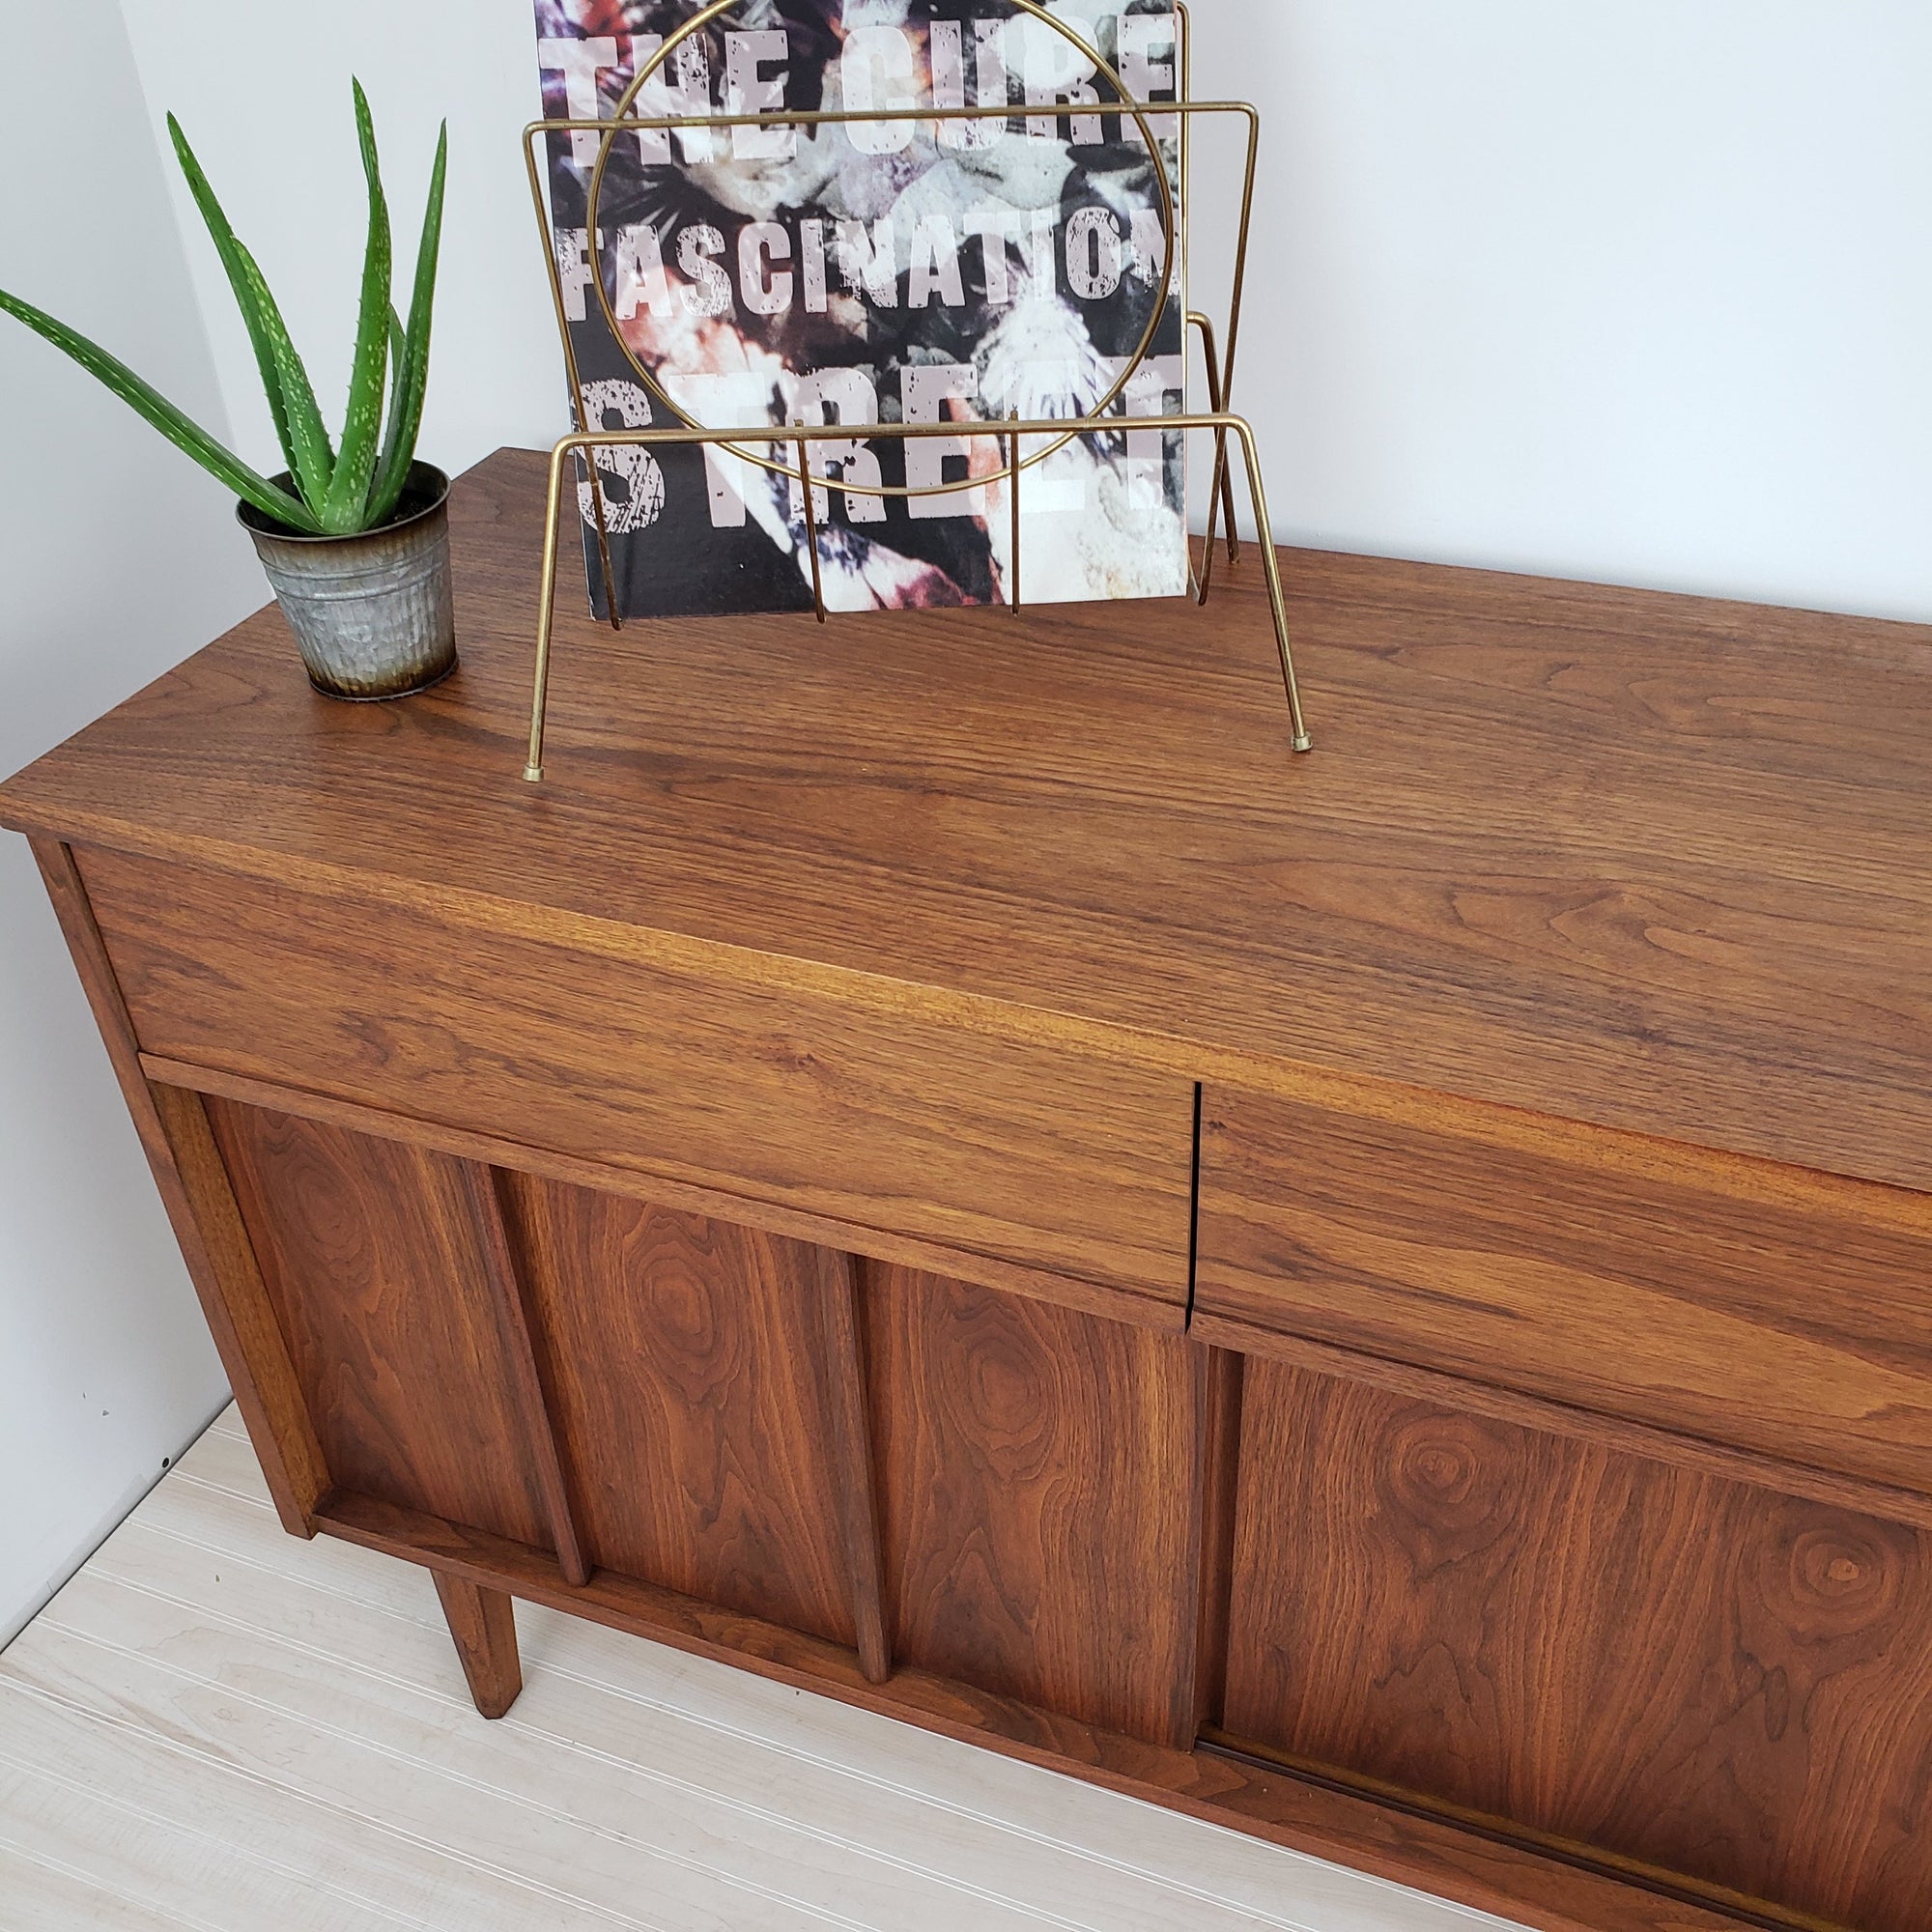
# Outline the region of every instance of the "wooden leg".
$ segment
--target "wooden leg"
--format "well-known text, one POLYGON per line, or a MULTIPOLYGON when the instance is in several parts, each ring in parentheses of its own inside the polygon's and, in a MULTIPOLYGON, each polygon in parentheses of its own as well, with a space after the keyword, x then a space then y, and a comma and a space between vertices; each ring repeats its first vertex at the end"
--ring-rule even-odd
POLYGON ((440 1572, 433 1573, 437 1591, 476 1707, 484 1719, 500 1719, 512 1707, 523 1689, 512 1601, 507 1593, 486 1589, 440 1572))

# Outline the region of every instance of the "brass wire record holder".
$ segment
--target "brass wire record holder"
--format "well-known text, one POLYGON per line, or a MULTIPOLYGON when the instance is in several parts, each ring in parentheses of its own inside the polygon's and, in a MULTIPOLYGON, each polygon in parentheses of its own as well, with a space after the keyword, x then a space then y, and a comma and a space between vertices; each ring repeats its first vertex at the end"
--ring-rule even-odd
POLYGON ((1019 560, 1021 477, 1079 438, 1117 438, 1129 424, 1138 433, 1212 433, 1215 452, 1204 546, 1191 574, 1197 602, 1208 602, 1223 518, 1231 564, 1239 556, 1228 439, 1238 440, 1258 531, 1295 753, 1312 750, 1293 663, 1285 602, 1255 432, 1231 407, 1258 167, 1260 116, 1253 104, 1232 100, 1195 101, 1190 98, 1191 19, 1177 0, 1178 99, 1151 103, 1131 96, 1115 66, 1037 0, 1005 0, 1013 15, 1034 18, 1067 42, 1108 92, 1081 111, 1133 121, 1154 162, 1164 253, 1151 318, 1111 389, 1082 416, 1061 418, 771 424, 769 428, 706 426, 680 407, 629 343, 618 321, 597 241, 606 173, 617 139, 697 130, 1057 120, 1069 116, 1068 102, 818 110, 781 108, 756 113, 639 116, 637 100, 682 45, 741 4, 741 0, 713 0, 668 34, 639 69, 608 119, 540 119, 524 130, 525 158, 578 426, 554 444, 551 457, 526 781, 541 782, 566 470, 585 468, 610 621, 621 629, 599 450, 677 447, 720 448, 750 465, 791 479, 802 497, 816 620, 827 622, 814 492, 909 499, 985 490, 1005 487, 1010 513, 1009 610, 1021 613, 1019 560), (1224 357, 1210 318, 1190 308, 1185 328, 1202 342, 1209 410, 1121 417, 1105 413, 1122 398, 1151 350, 1173 298, 1186 246, 1192 123, 1207 117, 1234 118, 1246 126, 1246 154, 1224 357), (592 428, 570 323, 558 247, 538 159, 549 135, 598 136, 585 215, 587 276, 612 336, 650 396, 671 415, 671 425, 635 429, 592 428), (1002 467, 994 471, 921 486, 864 482, 812 466, 812 444, 928 439, 995 440, 1002 467), (1157 120, 1178 128, 1180 217, 1153 127, 1157 120))

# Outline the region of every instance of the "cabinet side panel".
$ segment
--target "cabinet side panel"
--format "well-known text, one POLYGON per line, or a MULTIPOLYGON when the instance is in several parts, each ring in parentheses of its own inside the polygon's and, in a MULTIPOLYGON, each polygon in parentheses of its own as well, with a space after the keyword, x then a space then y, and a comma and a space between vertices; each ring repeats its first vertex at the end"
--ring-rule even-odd
POLYGON ((222 1100, 207 1101, 209 1118, 256 1249, 333 1479, 342 1488, 547 1548, 552 1540, 531 1478, 528 1448, 513 1404, 514 1377, 489 1293, 458 1163, 444 1156, 222 1100))
POLYGON ((819 1361, 824 1346, 824 1257, 809 1245, 587 1190, 512 1175, 509 1189, 515 1234, 524 1254, 575 1497, 593 1564, 846 1645, 855 1642, 851 1591, 819 1361))
POLYGON ((865 1269, 870 1380, 882 1501, 887 1604, 896 1659, 1035 1706, 1151 1741, 1182 1746, 1193 1742, 1199 1573, 1194 1548, 1205 1379, 1186 1341, 911 1270, 868 1264, 865 1269))
POLYGON ((1932 1916, 1932 1540, 1913 1529, 1254 1359, 1246 1373, 1227 1727, 1235 1735, 1343 1772, 1871 1932, 1918 1932, 1932 1916))

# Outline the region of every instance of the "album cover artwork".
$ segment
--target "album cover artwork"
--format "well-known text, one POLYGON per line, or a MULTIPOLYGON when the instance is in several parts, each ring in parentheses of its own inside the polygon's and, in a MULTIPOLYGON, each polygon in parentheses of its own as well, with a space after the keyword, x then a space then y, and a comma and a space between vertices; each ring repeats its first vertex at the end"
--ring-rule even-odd
MULTIPOLYGON (((1092 416, 1147 341, 1148 353, 1107 412, 1121 429, 1076 439, 1021 478, 1020 590, 1028 604, 1180 595, 1187 585, 1185 439, 1130 423, 1185 407, 1185 293, 1162 227, 1162 172, 1179 220, 1179 117, 1150 115, 1152 153, 1134 115, 1104 110, 1117 97, 1089 48, 1143 101, 1176 99, 1176 20, 1167 0, 1134 0, 1114 10, 1053 6, 1079 43, 997 0, 750 0, 679 44, 638 99, 637 116, 772 115, 770 126, 625 132, 611 144, 594 248, 585 224, 599 134, 552 134, 548 175, 564 298, 591 428, 671 426, 665 397, 705 426, 836 425, 853 435, 811 445, 824 598, 835 611, 1008 602, 1011 591, 1011 508, 1001 439, 867 439, 867 424, 1092 416), (779 120, 783 111, 1060 104, 1059 116, 803 126, 779 120)), ((598 452, 619 610, 634 616, 810 610, 812 576, 800 483, 727 451, 683 447, 598 452)), ((536 0, 545 116, 607 120, 643 64, 700 0, 536 0)), ((606 614, 587 468, 578 487, 593 607, 606 614)), ((795 464, 791 444, 747 440, 742 448, 795 464)))

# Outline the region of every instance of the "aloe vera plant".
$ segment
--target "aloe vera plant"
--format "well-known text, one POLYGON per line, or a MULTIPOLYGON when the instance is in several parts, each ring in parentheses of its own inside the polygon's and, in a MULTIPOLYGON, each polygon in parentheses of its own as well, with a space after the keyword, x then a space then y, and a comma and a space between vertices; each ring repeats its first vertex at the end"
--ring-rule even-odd
POLYGON ((379 527, 394 515, 411 469, 423 413, 446 173, 447 126, 440 136, 417 255, 407 325, 393 305, 391 222, 380 172, 372 114, 359 80, 353 97, 370 210, 357 327, 346 416, 338 446, 324 424, 312 384, 260 267, 234 231, 176 119, 167 117, 173 147, 221 261, 247 329, 294 491, 283 489, 235 455, 110 353, 29 302, 0 289, 0 307, 70 355, 239 497, 289 529, 311 535, 352 535, 379 527))

